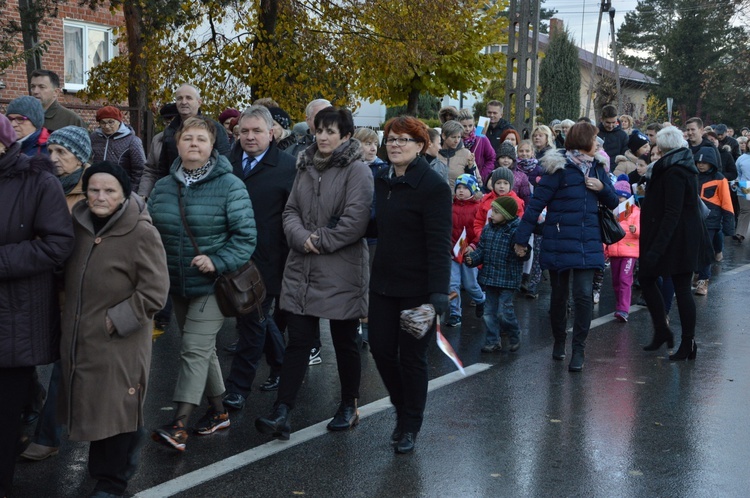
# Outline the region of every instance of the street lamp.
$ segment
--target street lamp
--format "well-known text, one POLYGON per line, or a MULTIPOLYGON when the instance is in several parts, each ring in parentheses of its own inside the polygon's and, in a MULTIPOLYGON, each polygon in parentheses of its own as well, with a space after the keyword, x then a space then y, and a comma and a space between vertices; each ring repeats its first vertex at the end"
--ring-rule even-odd
POLYGON ((671 125, 672 110, 673 108, 673 98, 669 97, 667 100, 668 120, 671 125))

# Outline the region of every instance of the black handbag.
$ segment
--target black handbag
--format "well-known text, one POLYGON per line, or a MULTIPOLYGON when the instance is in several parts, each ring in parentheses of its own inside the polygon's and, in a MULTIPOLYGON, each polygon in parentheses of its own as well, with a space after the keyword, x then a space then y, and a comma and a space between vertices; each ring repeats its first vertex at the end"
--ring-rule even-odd
POLYGON ((613 212, 604 205, 600 203, 598 206, 598 214, 601 237, 603 244, 610 245, 616 243, 625 237, 625 232, 613 212))
MULTIPOLYGON (((237 317, 257 310, 261 323, 264 319, 262 305, 266 297, 266 288, 260 273, 253 261, 249 261, 236 270, 219 274, 214 283, 214 291, 218 306, 222 314, 227 317, 237 317)), ((203 254, 198 246, 187 222, 182 200, 182 185, 178 185, 178 195, 181 218, 186 231, 197 254, 203 254)))

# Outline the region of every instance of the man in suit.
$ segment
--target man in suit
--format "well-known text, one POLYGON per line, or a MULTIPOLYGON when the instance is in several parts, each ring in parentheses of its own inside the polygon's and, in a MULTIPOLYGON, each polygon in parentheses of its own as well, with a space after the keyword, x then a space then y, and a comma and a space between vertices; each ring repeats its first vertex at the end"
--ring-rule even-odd
POLYGON ((284 339, 275 322, 281 317, 271 315, 271 309, 274 299, 278 300, 286 257, 289 251, 283 229, 282 214, 293 185, 296 173, 295 158, 278 148, 273 136, 273 118, 265 106, 253 105, 242 112, 239 119, 240 137, 233 147, 229 157, 234 169, 234 174, 244 181, 252 203, 258 235, 256 248, 252 258, 262 274, 267 291, 267 296, 262 306, 263 317, 257 311, 237 318, 239 337, 229 376, 226 382, 227 393, 224 398, 224 405, 232 409, 242 409, 256 374, 259 361, 265 349, 267 360, 271 368, 269 377, 259 389, 268 391, 277 389, 284 352, 284 339))

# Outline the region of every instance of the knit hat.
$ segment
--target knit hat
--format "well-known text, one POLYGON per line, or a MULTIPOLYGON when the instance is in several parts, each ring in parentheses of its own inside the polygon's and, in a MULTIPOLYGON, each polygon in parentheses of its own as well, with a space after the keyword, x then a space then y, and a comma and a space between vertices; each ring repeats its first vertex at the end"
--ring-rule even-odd
POLYGON ((629 138, 628 145, 629 150, 635 155, 640 148, 645 145, 649 143, 649 138, 638 130, 636 129, 632 131, 632 132, 629 138))
POLYGON ((0 141, 6 148, 10 146, 17 141, 17 135, 8 118, 4 115, 0 113, 0 141))
POLYGON ((727 125, 723 124, 718 124, 714 126, 713 125, 713 130, 719 135, 724 135, 727 133, 728 129, 727 125))
POLYGON ((618 197, 630 198, 632 194, 628 176, 624 174, 620 174, 617 178, 617 180, 614 184, 614 188, 618 197))
POLYGON ((219 116, 219 120, 218 118, 219 123, 223 124, 226 120, 230 118, 239 117, 240 113, 237 109, 229 108, 225 109, 219 116))
POLYGON ((292 130, 294 134, 298 137, 303 137, 308 133, 309 129, 309 127, 305 121, 301 121, 293 126, 292 130))
POLYGON ((716 151, 714 147, 709 147, 705 146, 700 148, 698 152, 694 157, 696 163, 702 162, 710 164, 718 169, 718 160, 716 151))
POLYGON ((62 146, 76 156, 81 163, 87 163, 91 157, 92 149, 89 134, 85 129, 77 126, 67 126, 53 132, 48 139, 48 145, 55 144, 62 146))
POLYGON ((473 175, 463 174, 458 176, 455 182, 455 186, 454 191, 460 185, 464 186, 474 195, 479 191, 479 187, 477 181, 473 175))
POLYGON ((280 125, 283 129, 289 129, 291 125, 291 119, 289 115, 282 109, 278 107, 269 107, 268 109, 271 114, 274 121, 280 125))
POLYGON ((516 157, 516 151, 514 146, 510 142, 504 141, 506 142, 501 143, 497 156, 498 158, 503 157, 508 157, 515 161, 516 157))
POLYGON ((17 114, 26 117, 34 126, 37 130, 43 127, 45 120, 45 112, 39 100, 34 97, 28 96, 22 96, 11 101, 8 105, 5 113, 6 115, 17 114))
POLYGON ((122 123, 124 120, 122 113, 118 108, 111 106, 106 106, 99 109, 96 114, 96 122, 100 121, 104 119, 113 119, 122 123))
POLYGON ((108 161, 103 161, 94 164, 85 170, 82 177, 82 187, 84 192, 87 192, 88 183, 92 175, 99 173, 106 173, 115 177, 120 184, 126 197, 130 196, 131 188, 131 183, 127 172, 120 166, 108 161))
POLYGON ((491 204, 492 209, 502 214, 509 222, 517 217, 518 205, 514 198, 508 195, 497 197, 491 204))
POLYGON ((499 180, 506 180, 510 185, 511 190, 514 184, 514 178, 513 173, 509 168, 499 167, 494 170, 491 175, 491 182, 494 189, 494 184, 499 180))

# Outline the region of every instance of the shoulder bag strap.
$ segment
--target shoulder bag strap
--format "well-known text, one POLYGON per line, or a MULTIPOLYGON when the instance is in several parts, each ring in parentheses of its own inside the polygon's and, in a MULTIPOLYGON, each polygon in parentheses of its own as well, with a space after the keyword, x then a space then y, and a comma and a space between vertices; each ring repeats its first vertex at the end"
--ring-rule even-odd
POLYGON ((178 182, 178 200, 180 213, 183 225, 188 235, 197 254, 198 255, 203 254, 197 244, 193 234, 191 230, 187 221, 183 203, 182 194, 182 184, 178 182))

